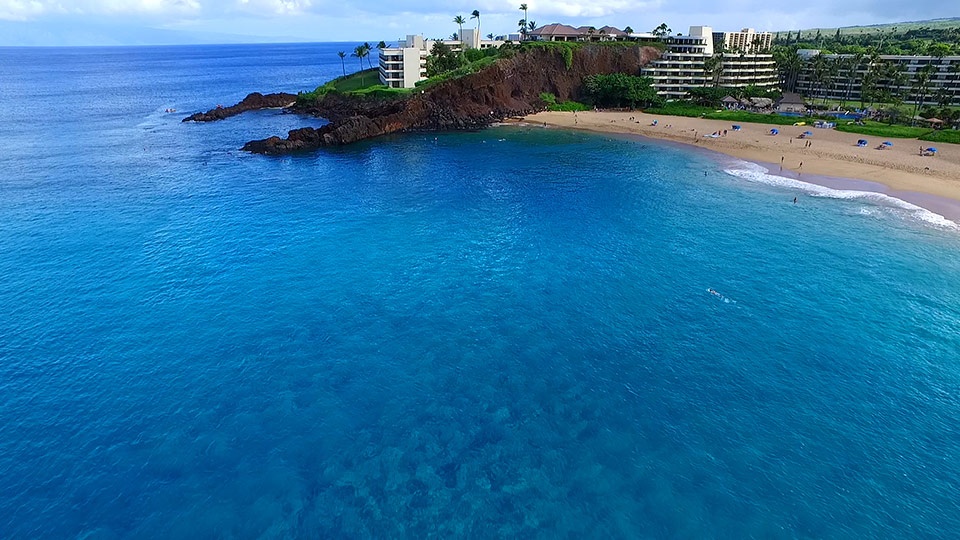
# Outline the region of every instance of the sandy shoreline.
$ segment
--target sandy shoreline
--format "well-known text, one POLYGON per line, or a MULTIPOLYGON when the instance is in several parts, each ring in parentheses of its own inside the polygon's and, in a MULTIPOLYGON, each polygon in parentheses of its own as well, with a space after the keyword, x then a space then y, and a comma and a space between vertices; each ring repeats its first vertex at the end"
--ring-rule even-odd
POLYGON ((769 124, 743 123, 741 131, 734 133, 730 122, 695 118, 652 115, 636 112, 576 112, 544 112, 526 117, 527 122, 608 133, 632 134, 693 145, 766 166, 772 173, 837 189, 854 189, 880 192, 912 203, 954 220, 960 219, 960 145, 938 144, 908 139, 880 138, 805 126, 780 126, 769 124), (919 147, 936 146, 939 151, 936 156, 919 156, 919 147), (813 131, 810 146, 796 137, 805 131, 813 131), (726 137, 712 138, 703 136, 726 129, 726 137), (875 149, 879 144, 889 140, 894 145, 883 150, 875 149), (869 141, 868 147, 856 147, 856 141, 861 138, 869 141), (780 134, 775 136, 768 135, 771 128, 779 128, 780 134), (780 171, 781 157, 784 165, 780 171))

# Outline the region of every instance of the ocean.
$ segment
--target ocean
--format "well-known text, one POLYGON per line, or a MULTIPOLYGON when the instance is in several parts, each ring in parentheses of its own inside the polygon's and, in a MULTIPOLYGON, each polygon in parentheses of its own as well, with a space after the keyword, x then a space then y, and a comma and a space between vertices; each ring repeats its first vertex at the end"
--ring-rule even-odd
POLYGON ((337 52, 354 44, 0 50, 0 538, 83 538, 946 538, 960 535, 960 235, 954 223, 890 197, 822 188, 772 176, 757 166, 677 145, 528 126, 509 126, 468 133, 405 134, 287 158, 240 153, 243 142, 322 122, 267 109, 212 124, 182 124, 188 113, 234 103, 251 91, 306 91, 342 72, 337 52))

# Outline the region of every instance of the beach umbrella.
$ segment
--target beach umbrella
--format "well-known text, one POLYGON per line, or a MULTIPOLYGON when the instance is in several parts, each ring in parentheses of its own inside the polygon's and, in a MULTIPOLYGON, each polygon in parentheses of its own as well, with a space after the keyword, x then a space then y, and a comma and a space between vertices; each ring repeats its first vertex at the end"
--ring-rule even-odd
POLYGON ((858 144, 862 144, 864 145, 868 144, 868 141, 864 139, 860 139, 859 141, 858 139, 858 144))
POLYGON ((884 147, 885 146, 892 147, 893 145, 893 143, 889 141, 886 141, 882 143, 884 147))
POLYGON ((770 130, 770 133, 775 135, 779 133, 779 130, 775 128, 774 128, 770 130))
POLYGON ((933 147, 930 147, 925 150, 928 152, 935 153, 937 152, 937 148, 933 147))
POLYGON ((812 136, 813 134, 813 133, 809 131, 805 131, 803 134, 806 136, 812 136))

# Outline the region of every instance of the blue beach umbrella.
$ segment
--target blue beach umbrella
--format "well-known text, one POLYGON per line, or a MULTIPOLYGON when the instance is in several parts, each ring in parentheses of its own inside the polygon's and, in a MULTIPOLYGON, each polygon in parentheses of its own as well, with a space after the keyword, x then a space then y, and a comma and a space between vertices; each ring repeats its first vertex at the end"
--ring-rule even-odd
POLYGON ((774 128, 770 130, 771 135, 772 134, 775 135, 779 133, 779 130, 776 128, 774 128))
POLYGON ((809 131, 805 131, 803 134, 806 136, 812 136, 813 134, 813 133, 809 131))
POLYGON ((886 141, 882 143, 885 146, 893 147, 893 143, 889 141, 886 141))
POLYGON ((926 149, 927 152, 936 153, 937 153, 938 149, 934 147, 930 147, 926 149))
POLYGON ((858 139, 858 144, 861 145, 867 145, 868 143, 869 142, 865 139, 860 139, 859 141, 858 139))

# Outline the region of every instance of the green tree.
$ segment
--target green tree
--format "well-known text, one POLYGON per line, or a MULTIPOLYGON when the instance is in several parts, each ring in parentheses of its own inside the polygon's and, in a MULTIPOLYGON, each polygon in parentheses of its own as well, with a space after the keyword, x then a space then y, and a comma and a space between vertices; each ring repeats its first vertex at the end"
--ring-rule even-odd
POLYGON ((774 60, 777 67, 781 88, 787 91, 795 91, 797 79, 803 66, 803 62, 797 54, 795 47, 780 46, 782 47, 775 47, 773 51, 774 60))
POLYGON ((584 89, 587 96, 596 104, 600 106, 610 106, 621 107, 625 105, 632 107, 661 104, 663 100, 657 95, 650 78, 633 76, 622 73, 590 75, 584 79, 584 89))
POLYGON ((340 50, 337 54, 341 60, 342 70, 342 74, 345 78, 345 65, 344 60, 346 56, 346 52, 340 50))
POLYGON ((932 64, 927 64, 917 71, 915 81, 913 88, 915 95, 915 107, 911 124, 915 124, 917 115, 919 111, 924 105, 929 92, 932 75, 937 69, 936 65, 932 64))
POLYGON ((482 35, 480 31, 481 29, 481 15, 479 11, 480 10, 473 10, 470 17, 472 19, 477 19, 477 25, 476 29, 477 35, 482 35))
POLYGON ((358 45, 350 56, 358 58, 360 66, 361 78, 361 86, 365 86, 363 71, 363 59, 368 53, 368 52, 363 45, 358 45))
POLYGON ((452 21, 459 26, 458 40, 460 41, 461 46, 461 50, 463 49, 462 28, 463 24, 467 22, 462 15, 457 15, 452 21))
POLYGON ((527 34, 526 31, 526 22, 528 19, 528 6, 526 3, 522 3, 519 8, 524 13, 523 22, 520 26, 521 26, 521 40, 525 39, 527 34))
POLYGON ((653 29, 651 33, 655 36, 662 39, 670 34, 673 30, 664 22, 660 24, 660 25, 653 29))
POLYGON ((364 55, 367 59, 368 65, 368 67, 372 69, 372 65, 370 59, 370 53, 372 49, 372 46, 367 42, 366 42, 362 44, 362 45, 364 49, 364 55))
POLYGON ((709 80, 713 82, 713 86, 716 87, 718 83, 718 80, 715 75, 720 64, 720 56, 715 55, 708 58, 704 59, 703 66, 704 78, 704 82, 703 86, 706 86, 707 81, 709 80))
POLYGON ((629 34, 633 34, 634 32, 632 28, 633 27, 628 26, 623 29, 624 33, 629 34))
POLYGON ((426 65, 427 76, 432 77, 454 70, 460 67, 464 64, 464 59, 463 55, 455 53, 451 47, 441 41, 435 41, 431 49, 430 54, 427 58, 426 65))

